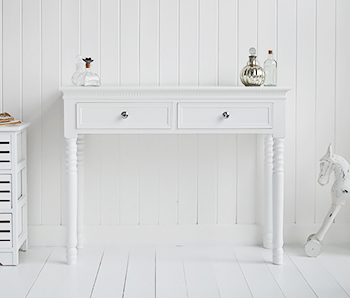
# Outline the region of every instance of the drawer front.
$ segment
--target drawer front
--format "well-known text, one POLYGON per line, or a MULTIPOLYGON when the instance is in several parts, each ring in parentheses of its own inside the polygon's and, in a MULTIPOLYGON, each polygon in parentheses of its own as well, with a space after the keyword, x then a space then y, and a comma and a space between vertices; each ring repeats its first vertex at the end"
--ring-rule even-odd
POLYGON ((178 103, 178 128, 205 129, 216 129, 255 128, 260 128, 264 129, 273 127, 272 119, 273 109, 273 103, 178 103))
POLYGON ((0 248, 8 248, 12 247, 12 215, 10 214, 0 214, 0 248))
POLYGON ((0 169, 11 169, 11 142, 10 135, 0 135, 0 169))
POLYGON ((102 103, 77 103, 77 129, 139 129, 148 128, 157 129, 159 128, 164 129, 171 128, 171 103, 102 103))
POLYGON ((12 190, 11 175, 0 175, 0 209, 10 209, 11 207, 12 194, 12 190))

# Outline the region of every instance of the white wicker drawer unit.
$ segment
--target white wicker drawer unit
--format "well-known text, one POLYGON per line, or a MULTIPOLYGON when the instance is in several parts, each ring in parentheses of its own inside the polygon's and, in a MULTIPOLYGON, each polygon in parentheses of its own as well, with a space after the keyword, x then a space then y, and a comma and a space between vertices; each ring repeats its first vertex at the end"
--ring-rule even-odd
POLYGON ((26 137, 26 129, 30 124, 23 124, 11 126, 0 126, 0 265, 17 265, 19 262, 19 250, 26 250, 28 246, 27 235, 27 177, 26 137))
POLYGON ((67 212, 67 264, 75 264, 77 257, 77 248, 82 248, 83 244, 83 163, 84 135, 89 134, 261 134, 265 135, 265 201, 264 244, 265 248, 272 248, 273 258, 273 264, 283 264, 283 210, 284 190, 283 155, 284 147, 283 142, 285 135, 285 101, 288 88, 264 87, 227 87, 205 86, 163 87, 144 87, 101 87, 97 88, 77 87, 62 87, 64 103, 64 134, 66 142, 67 212))

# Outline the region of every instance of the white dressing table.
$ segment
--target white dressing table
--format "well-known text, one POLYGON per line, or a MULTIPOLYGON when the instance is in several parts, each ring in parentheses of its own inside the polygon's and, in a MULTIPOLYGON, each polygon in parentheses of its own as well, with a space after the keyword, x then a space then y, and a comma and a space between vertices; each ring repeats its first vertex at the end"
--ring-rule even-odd
POLYGON ((77 248, 83 248, 83 185, 84 181, 83 164, 84 134, 228 134, 265 134, 265 186, 264 247, 272 249, 274 264, 283 264, 283 244, 284 158, 283 154, 284 148, 283 142, 285 135, 285 101, 288 88, 272 87, 226 87, 206 86, 198 87, 62 87, 64 103, 64 136, 66 140, 67 215, 67 264, 76 264, 77 256, 77 248))

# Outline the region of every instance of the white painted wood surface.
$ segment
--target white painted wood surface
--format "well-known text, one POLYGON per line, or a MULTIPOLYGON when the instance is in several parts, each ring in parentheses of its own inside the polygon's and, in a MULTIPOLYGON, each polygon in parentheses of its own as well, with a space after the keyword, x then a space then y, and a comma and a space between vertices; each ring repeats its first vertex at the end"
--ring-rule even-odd
POLYGON ((1 184, 0 188, 1 192, 0 218, 0 265, 19 265, 19 249, 28 250, 28 240, 27 207, 28 203, 27 184, 27 129, 30 123, 23 123, 18 125, 3 125, 0 129, 0 176, 1 184))
MULTIPOLYGON (((66 140, 67 186, 68 191, 66 195, 68 219, 67 228, 67 264, 74 264, 76 259, 75 240, 72 235, 77 232, 77 221, 81 225, 80 215, 83 211, 83 204, 77 202, 82 199, 76 195, 83 186, 77 183, 77 159, 83 152, 77 151, 78 146, 72 142, 80 135, 99 134, 114 134, 139 135, 140 157, 139 169, 140 175, 139 182, 140 194, 138 198, 139 204, 138 225, 158 224, 158 208, 159 204, 157 179, 159 174, 159 168, 157 162, 158 134, 198 134, 197 144, 200 149, 197 160, 198 177, 196 210, 197 214, 197 225, 213 225, 217 223, 217 172, 216 163, 211 163, 211 156, 217 156, 217 134, 256 134, 273 136, 274 146, 272 160, 274 169, 266 167, 268 187, 273 196, 266 199, 262 205, 273 212, 266 213, 264 227, 268 227, 272 222, 273 240, 273 263, 283 264, 283 230, 284 172, 283 140, 285 136, 285 102, 288 88, 202 87, 144 87, 140 88, 130 87, 108 87, 95 88, 62 87, 64 106, 64 136, 66 140), (96 113, 106 115, 103 119, 96 117, 96 113), (158 124, 168 123, 166 128, 158 124)), ((248 173, 253 177, 247 185, 250 189, 256 189, 256 174, 248 173)), ((97 220, 100 206, 96 206, 93 214, 87 214, 97 220)), ((245 167, 247 161, 242 161, 241 169, 247 171, 245 167)), ((93 177, 97 171, 94 169, 88 173, 93 177)), ((90 187, 95 185, 93 180, 87 182, 90 187)), ((253 159, 250 155, 250 160, 255 160, 255 151, 252 151, 253 159)), ((268 228, 268 235, 263 238, 270 237, 271 232, 268 228)), ((267 151, 272 152, 271 143, 267 151)), ((79 183, 84 183, 83 179, 78 178, 79 183)), ((95 200, 86 204, 97 204, 95 200)), ((92 147, 97 145, 93 142, 92 147)), ((120 213, 124 212, 122 207, 120 213)))
MULTIPOLYGON (((257 46, 259 61, 264 62, 267 47, 274 47, 278 63, 278 85, 292 87, 287 103, 285 153, 285 177, 286 181, 285 222, 289 224, 320 224, 328 207, 328 191, 315 185, 318 161, 325 144, 335 143, 335 151, 349 159, 348 116, 347 83, 343 78, 347 75, 346 57, 350 42, 345 38, 349 22, 347 15, 349 9, 347 1, 278 1, 178 0, 154 1, 145 9, 143 1, 131 0, 56 0, 49 4, 36 0, 2 1, 1 9, 2 17, 1 62, 0 99, 3 109, 32 124, 28 132, 29 181, 29 223, 33 226, 41 225, 48 228, 65 224, 65 204, 62 199, 65 185, 64 144, 60 142, 62 135, 62 110, 58 89, 59 85, 68 85, 75 67, 74 63, 76 54, 94 55, 93 69, 101 75, 102 84, 129 85, 147 84, 156 85, 191 85, 204 84, 239 85, 238 73, 247 60, 247 52, 250 46, 257 46), (143 42, 149 38, 152 42, 149 49, 143 42), (307 167, 303 169, 303 158, 307 159, 307 167), (144 73, 146 69, 150 71, 149 77, 144 73), (214 25, 208 30, 204 29, 210 24, 214 25)), ((126 173, 134 178, 130 181, 116 172, 118 167, 108 169, 110 176, 119 181, 112 184, 101 184, 98 196, 91 192, 88 200, 97 202, 86 207, 88 213, 93 213, 97 204, 101 206, 97 218, 86 219, 86 223, 94 225, 137 223, 133 207, 123 219, 118 214, 118 204, 129 204, 130 191, 136 195, 141 191, 137 182, 140 176, 138 164, 138 136, 130 136, 130 147, 124 148, 121 141, 127 136, 114 136, 112 141, 92 136, 91 142, 101 142, 85 157, 90 160, 97 156, 98 170, 96 181, 104 181, 106 165, 119 162, 133 166, 126 173), (116 153, 114 149, 120 143, 121 148, 116 153)), ((171 184, 177 191, 179 202, 176 211, 172 200, 163 206, 162 219, 170 218, 197 195, 196 161, 199 155, 196 136, 182 136, 175 141, 170 160, 177 155, 178 163, 172 167, 177 170, 178 184, 172 184, 173 176, 158 176, 158 185, 171 184), (192 153, 190 160, 185 159, 185 149, 192 153), (191 144, 191 148, 182 148, 191 144)), ((235 165, 225 168, 222 161, 229 158, 229 150, 225 150, 210 161, 217 167, 218 175, 225 170, 233 180, 233 185, 215 186, 218 191, 218 223, 232 221, 244 224, 236 218, 247 218, 249 223, 255 223, 257 217, 253 189, 245 208, 235 208, 245 204, 239 190, 247 184, 246 173, 237 172, 235 165)), ((255 148, 257 142, 254 136, 245 141, 239 137, 231 142, 237 154, 229 163, 234 164, 250 155, 242 148, 255 148)), ((186 215, 180 212, 179 223, 196 223, 197 214, 186 208, 186 215)), ((350 223, 349 210, 344 209, 336 223, 350 223)), ((168 158, 160 149, 166 141, 160 139, 158 162, 168 158)), ((87 173, 97 165, 90 161, 85 164, 87 173)), ((249 172, 256 171, 256 164, 253 160, 249 165, 249 172)), ((141 206, 135 201, 134 207, 138 210, 141 206)), ((159 188, 159 198, 165 189, 159 188)))
POLYGON ((46 297, 58 298, 65 297, 135 297, 190 298, 201 297, 244 298, 285 297, 289 298, 300 297, 349 297, 350 258, 348 246, 326 246, 325 252, 318 259, 305 257, 302 247, 286 246, 284 266, 275 266, 270 263, 271 257, 269 251, 260 247, 242 246, 167 246, 120 246, 118 247, 88 247, 81 252, 81 262, 74 266, 64 265, 65 252, 63 248, 32 248, 20 254, 21 262, 19 266, 2 267, 0 271, 1 282, 0 289, 3 296, 14 298, 33 297, 37 298, 46 297))

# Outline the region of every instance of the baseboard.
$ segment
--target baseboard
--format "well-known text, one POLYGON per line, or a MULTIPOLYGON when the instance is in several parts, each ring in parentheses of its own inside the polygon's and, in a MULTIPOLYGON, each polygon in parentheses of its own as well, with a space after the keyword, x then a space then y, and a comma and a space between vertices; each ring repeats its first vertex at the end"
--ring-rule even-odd
MULTIPOLYGON (((162 226, 142 225, 134 226, 130 225, 120 226, 85 226, 84 235, 84 245, 134 245, 143 244, 148 245, 152 244, 159 245, 173 244, 175 245, 198 244, 224 244, 247 245, 261 245, 262 241, 262 227, 259 225, 193 225, 162 226)), ((29 235, 29 246, 64 246, 66 242, 66 226, 42 226, 32 225, 28 227, 29 235)), ((284 234, 284 240, 286 244, 295 244, 302 245, 306 242, 307 236, 318 231, 319 225, 298 225, 285 225, 284 234)), ((327 233, 324 242, 331 244, 337 243, 341 244, 350 243, 350 224, 334 224, 327 233)))

